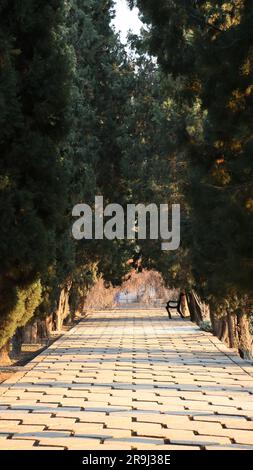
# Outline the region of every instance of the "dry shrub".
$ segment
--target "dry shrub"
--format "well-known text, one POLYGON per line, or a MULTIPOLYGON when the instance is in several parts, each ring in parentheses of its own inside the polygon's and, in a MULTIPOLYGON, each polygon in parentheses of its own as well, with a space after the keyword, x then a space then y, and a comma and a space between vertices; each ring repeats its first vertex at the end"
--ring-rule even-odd
POLYGON ((116 297, 118 293, 136 293, 140 305, 150 306, 163 305, 169 300, 177 300, 179 295, 178 289, 167 289, 160 273, 154 270, 144 270, 138 274, 134 269, 123 282, 120 287, 113 287, 111 284, 107 285, 101 276, 91 288, 88 293, 84 302, 84 310, 92 309, 100 309, 113 308, 117 306, 116 297))
POLYGON ((88 293, 84 303, 84 309, 89 309, 93 308, 98 309, 112 308, 116 306, 115 299, 116 293, 118 292, 118 288, 114 288, 111 284, 107 285, 101 276, 91 288, 88 293))
POLYGON ((158 303, 164 304, 168 299, 173 299, 177 300, 179 294, 176 289, 169 289, 165 287, 164 281, 160 273, 154 270, 143 270, 140 274, 135 271, 132 272, 126 281, 122 284, 121 291, 126 291, 130 293, 136 292, 138 296, 138 300, 140 304, 149 305, 155 305, 158 303))

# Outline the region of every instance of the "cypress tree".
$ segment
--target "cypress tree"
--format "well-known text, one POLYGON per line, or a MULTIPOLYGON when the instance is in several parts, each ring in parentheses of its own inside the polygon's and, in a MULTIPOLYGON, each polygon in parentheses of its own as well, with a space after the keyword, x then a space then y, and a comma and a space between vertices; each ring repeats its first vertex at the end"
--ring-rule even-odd
MULTIPOLYGON (((92 0, 84 4, 80 1, 74 0, 70 13, 70 20, 73 24, 72 39, 77 59, 73 105, 73 122, 70 146, 73 156, 72 185, 73 183, 72 203, 85 202, 93 207, 95 195, 103 195, 105 205, 111 202, 126 203, 126 196, 127 190, 121 168, 122 150, 120 141, 124 130, 125 109, 128 103, 132 77, 131 68, 128 63, 127 56, 117 36, 111 26, 111 20, 114 14, 113 8, 114 2, 110 1, 99 2, 92 0)), ((96 265, 99 272, 110 282, 119 282, 124 274, 126 269, 129 252, 128 244, 123 241, 84 241, 76 244, 76 271, 86 270, 86 266, 96 265)), ((77 278, 73 272, 75 287, 79 289, 77 278)))
MULTIPOLYGON (((185 127, 187 138, 185 142, 185 152, 190 180, 187 197, 191 207, 191 239, 189 245, 192 270, 196 288, 211 301, 214 311, 229 317, 231 313, 236 313, 234 335, 246 329, 242 324, 242 317, 246 323, 251 310, 252 300, 251 278, 252 274, 252 249, 249 235, 252 231, 251 203, 252 193, 251 133, 250 128, 252 104, 252 29, 250 25, 252 17, 252 2, 244 1, 217 2, 213 4, 209 2, 181 1, 177 2, 160 0, 156 5, 150 1, 137 0, 135 3, 141 8, 145 20, 151 24, 149 46, 151 51, 156 54, 164 70, 175 77, 180 78, 184 84, 183 98, 185 107, 185 127), (195 114, 194 125, 189 126, 189 122, 195 114)), ((242 344, 247 356, 251 347, 242 344)), ((239 348, 243 338, 239 333, 239 348)))
POLYGON ((68 128, 66 117, 69 100, 72 63, 65 37, 65 0, 55 0, 49 3, 38 0, 16 2, 12 0, 1 2, 0 12, 0 155, 1 192, 0 190, 1 225, 0 256, 1 260, 0 275, 0 327, 1 331, 0 348, 4 347, 18 326, 24 325, 31 317, 36 307, 40 302, 41 289, 39 280, 54 259, 57 241, 56 236, 66 205, 64 186, 65 172, 61 154, 61 147, 68 128))

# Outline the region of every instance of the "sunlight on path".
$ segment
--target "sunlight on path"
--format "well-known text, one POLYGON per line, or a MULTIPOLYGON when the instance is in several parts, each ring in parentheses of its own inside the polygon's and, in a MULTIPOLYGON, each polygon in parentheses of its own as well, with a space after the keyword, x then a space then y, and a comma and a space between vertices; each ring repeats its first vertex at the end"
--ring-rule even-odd
POLYGON ((232 353, 213 336, 200 330, 191 323, 177 318, 169 321, 166 312, 158 309, 150 310, 128 309, 94 312, 30 363, 25 370, 16 374, 0 386, 0 449, 105 449, 228 449, 253 449, 253 384, 252 367, 232 353))

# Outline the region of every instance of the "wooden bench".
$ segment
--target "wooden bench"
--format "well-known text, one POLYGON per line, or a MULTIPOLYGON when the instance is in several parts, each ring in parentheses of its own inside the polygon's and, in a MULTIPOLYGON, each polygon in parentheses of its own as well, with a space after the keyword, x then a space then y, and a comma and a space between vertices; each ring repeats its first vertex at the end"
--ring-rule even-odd
POLYGON ((182 296, 185 294, 180 293, 179 299, 177 300, 169 300, 166 305, 166 309, 168 313, 169 318, 172 319, 170 310, 173 309, 177 311, 177 313, 182 317, 180 318, 184 318, 181 309, 181 302, 182 296))

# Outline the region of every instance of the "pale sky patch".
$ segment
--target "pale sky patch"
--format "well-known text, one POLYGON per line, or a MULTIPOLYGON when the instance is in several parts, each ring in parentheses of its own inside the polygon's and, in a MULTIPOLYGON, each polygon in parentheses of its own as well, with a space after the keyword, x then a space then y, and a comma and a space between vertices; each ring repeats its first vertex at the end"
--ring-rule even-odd
POLYGON ((139 34, 140 30, 143 25, 138 16, 138 11, 137 7, 132 10, 128 7, 126 0, 116 0, 115 5, 116 17, 113 21, 116 30, 121 32, 121 41, 126 42, 127 35, 130 29, 135 34, 139 34))

